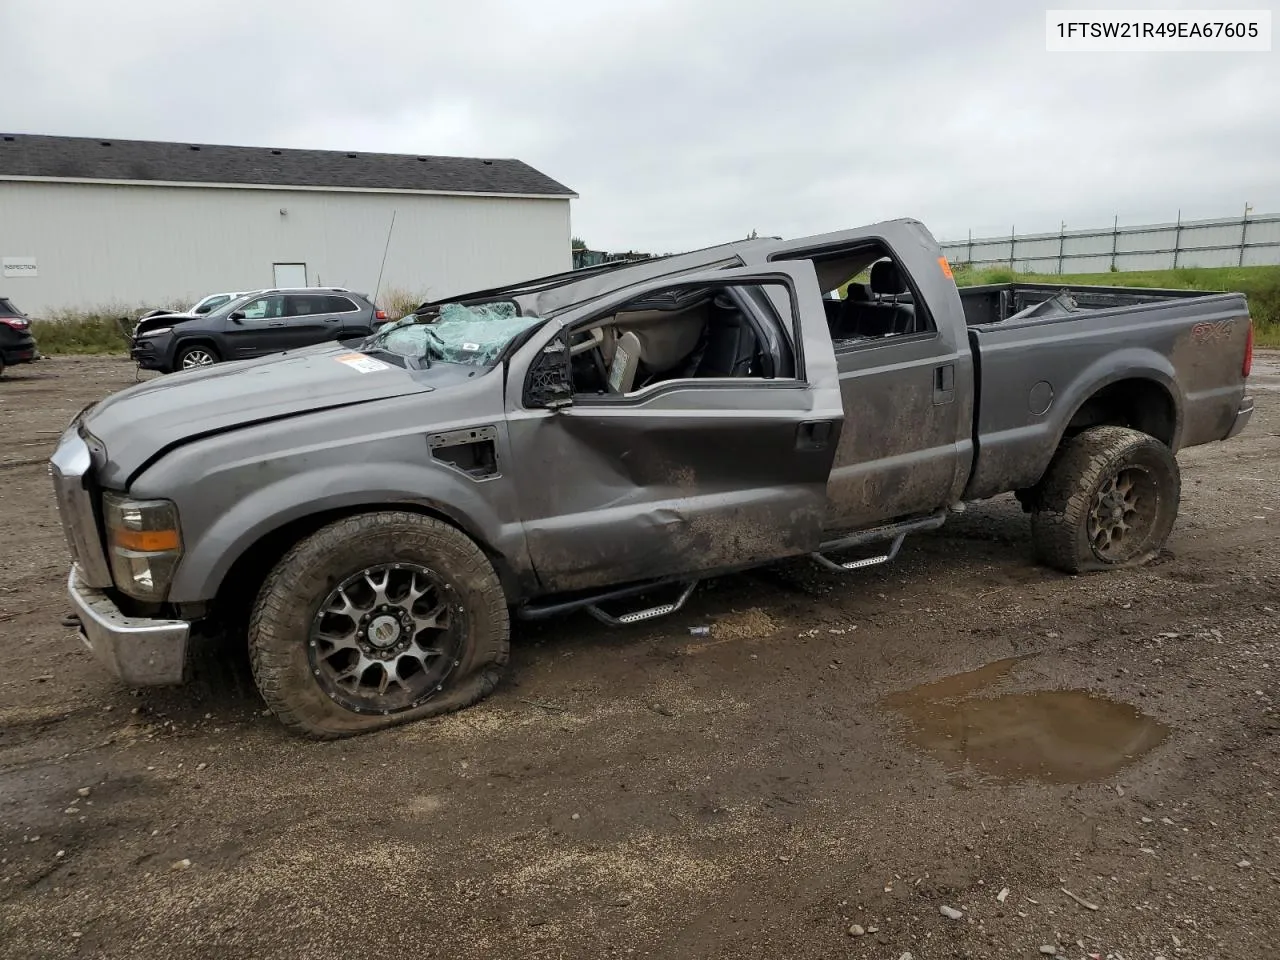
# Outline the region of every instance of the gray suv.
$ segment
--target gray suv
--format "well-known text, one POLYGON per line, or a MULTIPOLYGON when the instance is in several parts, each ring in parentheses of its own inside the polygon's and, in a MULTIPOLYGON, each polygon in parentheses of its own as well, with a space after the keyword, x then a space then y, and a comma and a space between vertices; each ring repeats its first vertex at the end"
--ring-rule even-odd
POLYGON ((341 288, 290 288, 257 291, 235 298, 204 315, 173 314, 141 319, 132 335, 129 354, 142 368, 164 372, 203 367, 222 361, 252 358, 328 341, 367 337, 387 319, 385 313, 377 308, 367 296, 341 288))

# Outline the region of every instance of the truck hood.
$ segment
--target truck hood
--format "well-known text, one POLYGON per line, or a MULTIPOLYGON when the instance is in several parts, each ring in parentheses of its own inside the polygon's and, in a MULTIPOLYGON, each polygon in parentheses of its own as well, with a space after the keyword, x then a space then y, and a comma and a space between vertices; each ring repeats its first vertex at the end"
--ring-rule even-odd
POLYGON ((336 407, 431 391, 457 377, 457 368, 412 371, 333 343, 317 347, 162 376, 113 394, 87 411, 82 419, 83 428, 105 447, 107 462, 101 466, 101 478, 107 486, 123 487, 142 466, 172 447, 202 437, 258 423, 336 407))

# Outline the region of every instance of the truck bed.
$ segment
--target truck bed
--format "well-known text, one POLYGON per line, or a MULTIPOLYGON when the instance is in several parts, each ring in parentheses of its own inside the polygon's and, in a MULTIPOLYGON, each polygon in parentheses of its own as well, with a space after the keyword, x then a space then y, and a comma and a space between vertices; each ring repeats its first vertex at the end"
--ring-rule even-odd
POLYGON ((1098 408, 1104 407, 1132 420, 1128 425, 1157 437, 1174 449, 1224 439, 1232 428, 1244 390, 1241 366, 1249 320, 1244 294, 1138 288, 1070 287, 1048 284, 1010 284, 960 289, 975 368, 975 459, 965 498, 976 499, 1036 482, 1048 466, 1061 437, 1088 426, 1098 408))
POLYGON ((1071 316, 1083 311, 1102 310, 1213 296, 1202 291, 1128 287, 1076 286, 1057 284, 1010 283, 962 287, 959 291, 967 325, 972 327, 1025 319, 1042 319, 1052 316, 1071 316), (1051 306, 1041 308, 1042 312, 1033 309, 1052 302, 1051 306))

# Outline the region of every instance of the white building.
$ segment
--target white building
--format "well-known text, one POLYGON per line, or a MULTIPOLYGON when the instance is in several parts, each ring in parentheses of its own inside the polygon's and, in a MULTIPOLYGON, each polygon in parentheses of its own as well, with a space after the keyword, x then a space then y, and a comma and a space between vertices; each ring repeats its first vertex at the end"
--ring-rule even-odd
POLYGON ((372 295, 379 284, 383 300, 391 290, 438 298, 570 269, 570 189, 517 160, 403 155, 5 134, 0 137, 0 292, 33 317, 53 308, 191 302, 208 292, 306 285, 340 286, 372 295))

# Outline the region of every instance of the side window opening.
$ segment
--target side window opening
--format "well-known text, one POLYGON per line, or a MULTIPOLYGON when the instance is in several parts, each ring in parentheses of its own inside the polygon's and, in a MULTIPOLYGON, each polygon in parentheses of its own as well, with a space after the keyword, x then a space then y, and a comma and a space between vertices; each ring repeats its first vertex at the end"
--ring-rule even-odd
POLYGON ((288 308, 286 315, 291 317, 302 316, 307 316, 324 312, 324 305, 323 298, 303 295, 295 295, 287 298, 288 308))
POLYGON ((239 308, 239 312, 243 313, 246 320, 257 320, 278 318, 283 315, 284 298, 280 296, 269 296, 255 299, 239 308))
POLYGON ((733 378, 765 380, 792 379, 796 376, 791 336, 795 335, 792 315, 782 320, 772 304, 791 303, 789 292, 780 284, 755 285, 675 286, 631 301, 613 312, 573 331, 569 341, 572 393, 577 396, 624 396, 666 381, 733 378), (769 297, 764 288, 780 287, 782 296, 769 297))
POLYGON ((852 349, 889 338, 934 333, 937 328, 926 307, 913 293, 908 275, 892 252, 879 242, 811 257, 819 281, 827 322, 836 352, 852 349))
POLYGON ((337 313, 354 312, 359 309, 352 301, 345 297, 337 296, 328 296, 324 298, 324 312, 329 313, 337 313))

